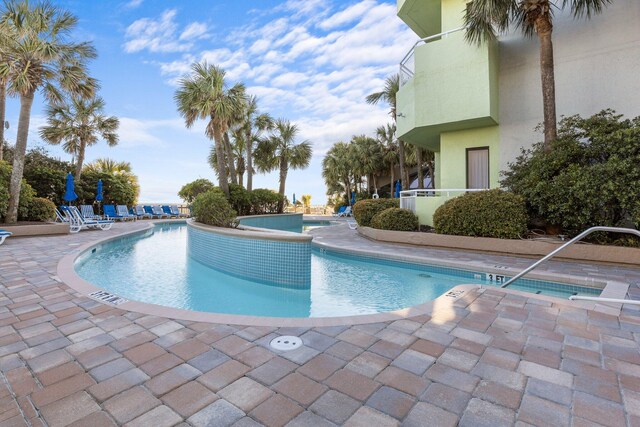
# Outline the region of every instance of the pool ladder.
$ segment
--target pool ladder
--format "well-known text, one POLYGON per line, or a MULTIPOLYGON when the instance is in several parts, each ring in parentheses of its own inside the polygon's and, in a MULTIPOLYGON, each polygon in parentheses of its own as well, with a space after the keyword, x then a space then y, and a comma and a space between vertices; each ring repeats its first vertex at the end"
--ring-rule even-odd
MULTIPOLYGON (((501 288, 506 288, 514 282, 537 267, 544 262, 552 258, 560 252, 589 235, 598 231, 619 233, 628 234, 632 234, 640 237, 640 231, 635 229, 615 227, 599 226, 595 226, 584 231, 548 254, 519 273, 503 284, 502 283, 501 288)), ((619 299, 598 297, 572 295, 568 298, 571 300, 584 300, 605 302, 640 305, 640 300, 619 299)))

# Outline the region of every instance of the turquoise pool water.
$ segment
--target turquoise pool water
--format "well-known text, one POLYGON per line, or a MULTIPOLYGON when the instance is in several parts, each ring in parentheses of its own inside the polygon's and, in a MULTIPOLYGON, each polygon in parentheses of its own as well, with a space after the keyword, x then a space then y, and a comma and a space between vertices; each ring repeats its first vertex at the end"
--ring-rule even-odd
MULTIPOLYGON (((120 239, 100 245, 93 251, 82 255, 76 262, 76 271, 84 279, 102 288, 127 299, 185 309, 210 312, 279 317, 320 317, 365 314, 395 310, 423 303, 435 299, 456 285, 473 283, 488 285, 486 281, 474 278, 474 272, 367 258, 348 255, 324 253, 314 249, 312 256, 312 277, 310 290, 297 290, 262 284, 227 275, 198 263, 187 255, 187 230, 184 224, 155 225, 153 232, 120 239)), ((566 297, 574 293, 598 293, 589 289, 546 283, 544 294, 566 297)), ((514 289, 532 290, 534 286, 542 286, 541 282, 526 280, 521 285, 513 284, 514 289)))

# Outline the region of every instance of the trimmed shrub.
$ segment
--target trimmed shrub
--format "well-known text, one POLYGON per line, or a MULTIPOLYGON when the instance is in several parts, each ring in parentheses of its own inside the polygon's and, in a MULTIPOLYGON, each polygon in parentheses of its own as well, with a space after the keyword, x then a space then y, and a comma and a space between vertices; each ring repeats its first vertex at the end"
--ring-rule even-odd
POLYGON ((180 197, 188 204, 191 204, 199 194, 202 194, 211 190, 215 187, 213 183, 209 180, 200 178, 194 181, 186 184, 179 190, 178 195, 180 197))
POLYGON ((229 184, 229 201, 232 207, 237 213, 237 214, 242 216, 250 214, 252 206, 251 203, 251 194, 243 186, 236 184, 229 184))
POLYGON ((516 239, 526 234, 528 219, 524 199, 518 195, 498 189, 468 193, 447 201, 437 209, 433 217, 435 231, 440 234, 516 239))
POLYGON ((284 200, 284 196, 271 190, 265 189, 255 189, 250 193, 251 205, 251 214, 255 215, 280 213, 280 207, 284 200))
POLYGON ((55 204, 51 201, 44 198, 34 197, 29 206, 27 217, 26 219, 32 221, 48 222, 55 219, 55 204))
POLYGON ((220 227, 235 228, 238 224, 236 218, 237 214, 230 205, 225 196, 218 191, 208 191, 197 196, 193 202, 192 207, 192 212, 196 221, 209 225, 220 227))
POLYGON ((419 225, 417 216, 408 209, 395 208, 388 208, 376 214, 371 220, 370 226, 376 229, 398 231, 417 231, 419 225))
POLYGON ((399 199, 367 199, 356 202, 352 209, 353 210, 353 214, 359 226, 363 227, 370 226, 372 218, 377 214, 389 208, 399 208, 399 199))

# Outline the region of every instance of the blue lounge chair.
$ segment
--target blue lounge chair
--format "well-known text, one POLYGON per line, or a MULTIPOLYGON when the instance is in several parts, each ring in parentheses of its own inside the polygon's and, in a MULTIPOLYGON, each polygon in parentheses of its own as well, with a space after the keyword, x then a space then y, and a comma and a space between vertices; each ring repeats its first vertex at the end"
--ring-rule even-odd
POLYGON ((171 204, 170 209, 173 215, 177 215, 179 217, 183 218, 187 218, 191 216, 190 213, 180 213, 180 210, 177 205, 172 205, 171 204))
POLYGON ((347 206, 341 206, 338 211, 333 214, 334 217, 337 217, 342 216, 347 206))
POLYGON ((105 204, 103 208, 104 214, 106 219, 119 220, 123 220, 123 217, 116 212, 116 209, 114 205, 109 204, 105 204))
POLYGON ((153 218, 153 215, 144 211, 146 210, 140 205, 137 205, 132 208, 133 213, 138 219, 145 218, 153 218))
POLYGON ((339 217, 345 217, 352 216, 352 211, 351 206, 347 206, 342 212, 337 215, 339 217))
POLYGON ((66 215, 63 213, 57 208, 55 209, 56 217, 56 222, 67 223, 68 223, 68 219, 66 215))
POLYGON ((87 219, 102 219, 102 217, 101 216, 96 214, 94 210, 92 205, 81 205, 80 207, 80 211, 84 218, 87 219))
POLYGON ((12 235, 12 233, 8 231, 1 229, 0 230, 0 245, 3 243, 6 238, 12 235))
POLYGON ((103 230, 109 230, 113 224, 113 220, 97 220, 84 218, 78 208, 73 206, 60 206, 60 210, 64 213, 67 218, 70 228, 70 233, 76 233, 82 230, 91 228, 103 230))
POLYGON ((123 220, 131 220, 135 221, 137 219, 135 215, 129 213, 128 207, 125 205, 118 205, 116 206, 117 212, 117 214, 121 216, 123 220))
POLYGON ((152 212, 155 215, 161 218, 169 218, 172 216, 169 214, 165 213, 161 206, 151 206, 152 212))
POLYGON ((176 214, 172 212, 171 207, 167 205, 163 205, 161 208, 164 214, 168 215, 171 219, 173 217, 178 218, 180 214, 176 214))

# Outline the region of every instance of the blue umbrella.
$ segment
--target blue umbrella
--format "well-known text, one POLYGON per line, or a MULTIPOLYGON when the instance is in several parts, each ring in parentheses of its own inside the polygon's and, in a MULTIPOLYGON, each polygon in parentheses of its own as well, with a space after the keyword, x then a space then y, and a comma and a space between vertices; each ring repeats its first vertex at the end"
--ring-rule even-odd
POLYGON ((356 194, 353 190, 351 193, 351 205, 354 205, 356 202, 356 194))
POLYGON ((103 199, 103 184, 101 179, 100 179, 97 184, 97 189, 95 201, 101 202, 103 199))
POLYGON ((296 200, 295 193, 293 193, 293 205, 295 206, 296 204, 296 200))
POLYGON ((66 191, 63 197, 64 200, 70 202, 77 199, 78 197, 74 190, 74 179, 72 174, 68 173, 66 180, 66 191))
POLYGON ((401 184, 399 179, 397 182, 396 180, 395 193, 395 198, 400 198, 401 184))

